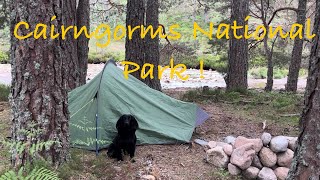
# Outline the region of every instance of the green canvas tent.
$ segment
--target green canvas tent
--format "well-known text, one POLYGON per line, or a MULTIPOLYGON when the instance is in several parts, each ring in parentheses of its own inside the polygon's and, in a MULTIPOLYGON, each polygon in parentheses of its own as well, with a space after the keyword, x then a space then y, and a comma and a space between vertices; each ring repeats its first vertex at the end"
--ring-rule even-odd
POLYGON ((139 128, 136 133, 138 144, 164 144, 182 142, 189 142, 195 127, 205 121, 209 116, 195 104, 180 101, 170 97, 160 92, 150 88, 139 80, 130 75, 129 79, 125 79, 122 70, 116 66, 113 61, 108 61, 103 70, 98 75, 85 85, 77 88, 69 93, 70 129, 71 146, 91 150, 97 150, 108 147, 117 132, 115 125, 119 117, 123 114, 132 114, 137 120, 139 124, 139 128))

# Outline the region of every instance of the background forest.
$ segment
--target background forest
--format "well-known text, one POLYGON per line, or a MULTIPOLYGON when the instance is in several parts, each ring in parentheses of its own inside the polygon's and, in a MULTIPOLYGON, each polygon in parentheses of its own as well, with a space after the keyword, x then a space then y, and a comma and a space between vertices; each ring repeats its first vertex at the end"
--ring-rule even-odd
MULTIPOLYGON (((177 30, 182 34, 182 38, 171 42, 172 46, 168 46, 168 42, 164 39, 161 40, 160 51, 160 63, 164 65, 169 63, 171 57, 173 57, 176 63, 182 63, 186 65, 190 68, 197 68, 199 65, 199 60, 204 60, 205 69, 210 69, 217 70, 222 73, 226 73, 226 68, 228 52, 228 42, 225 40, 218 40, 214 37, 212 41, 203 35, 198 35, 196 41, 193 37, 193 23, 196 22, 205 30, 209 30, 209 23, 212 22, 216 25, 230 22, 230 5, 227 1, 209 0, 203 1, 199 0, 183 1, 174 1, 164 0, 160 2, 159 23, 167 27, 174 24, 181 25, 177 30)), ((91 10, 91 21, 90 25, 93 29, 102 23, 107 23, 113 30, 118 24, 125 25, 126 7, 126 1, 113 1, 93 0, 90 2, 91 10)), ((274 43, 273 57, 274 65, 274 78, 278 80, 287 76, 294 41, 288 38, 284 39, 279 38, 274 42, 269 42, 270 46, 274 43)), ((96 40, 92 39, 90 43, 88 63, 99 63, 104 62, 111 58, 117 61, 121 61, 125 59, 125 38, 119 41, 111 42, 111 45, 103 49, 96 46, 96 40)), ((267 76, 267 60, 262 42, 251 41, 249 45, 249 78, 265 79, 267 76)), ((8 23, 9 20, 8 13, 9 8, 7 4, 0 4, 0 20, 1 24, 0 37, 1 48, 0 49, 0 63, 9 63, 9 41, 10 37, 8 23)), ((278 13, 270 25, 276 26, 278 25, 282 26, 285 32, 290 31, 291 25, 296 22, 296 16, 294 11, 286 10, 278 13)), ((271 2, 269 11, 270 17, 275 9, 286 7, 297 7, 299 1, 295 0, 277 0, 271 2)), ((306 76, 308 64, 308 57, 311 46, 309 41, 305 41, 303 48, 302 68, 300 72, 300 76, 306 76)), ((315 2, 308 2, 307 17, 313 20, 314 14, 315 2)), ((252 30, 258 25, 263 24, 260 20, 251 15, 249 25, 252 30)), ((102 43, 107 39, 101 39, 102 43)))

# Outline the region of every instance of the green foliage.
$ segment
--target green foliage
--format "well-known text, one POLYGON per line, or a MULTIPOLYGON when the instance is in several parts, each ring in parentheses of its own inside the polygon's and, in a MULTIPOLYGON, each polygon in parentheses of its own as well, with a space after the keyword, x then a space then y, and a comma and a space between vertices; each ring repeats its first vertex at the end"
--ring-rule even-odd
POLYGON ((299 77, 307 77, 308 75, 308 70, 306 69, 300 69, 299 73, 299 77))
POLYGON ((48 169, 41 167, 42 168, 38 167, 34 168, 32 171, 28 172, 25 171, 23 167, 21 167, 18 171, 18 172, 11 170, 5 173, 1 176, 0 175, 0 180, 31 180, 35 179, 44 180, 58 180, 60 179, 56 173, 48 169))
MULTIPOLYGON (((1 143, 2 146, 10 150, 15 158, 29 157, 30 158, 25 158, 26 162, 20 167, 18 171, 10 170, 4 173, 0 178, 0 180, 5 179, 13 180, 18 179, 24 180, 35 179, 43 179, 54 180, 59 179, 57 174, 47 168, 38 166, 35 165, 39 156, 38 154, 45 149, 47 150, 54 144, 60 144, 56 141, 42 141, 38 139, 42 135, 43 131, 37 124, 28 124, 27 129, 23 129, 17 132, 18 136, 22 137, 24 135, 25 139, 21 141, 12 141, 2 140, 1 143)), ((20 164, 16 164, 16 167, 21 165, 20 164)))
POLYGON ((274 79, 281 79, 287 77, 288 73, 288 70, 286 69, 280 69, 276 68, 275 70, 274 68, 274 79))
POLYGON ((254 56, 249 59, 249 68, 260 67, 265 67, 267 66, 267 62, 265 56, 264 56, 260 54, 254 54, 254 56))
MULTIPOLYGON (((221 55, 217 55, 215 56, 211 54, 205 54, 197 57, 195 56, 183 54, 179 54, 174 57, 174 60, 175 64, 182 64, 186 65, 187 68, 193 68, 200 69, 200 60, 203 60, 203 68, 206 70, 210 69, 215 70, 221 73, 226 73, 227 65, 225 58, 225 56, 221 55)), ((166 65, 164 61, 162 64, 162 65, 166 65)))
MULTIPOLYGON (((249 77, 256 79, 266 79, 267 77, 267 73, 268 69, 265 67, 256 67, 258 68, 253 68, 249 70, 249 77)), ((287 77, 288 73, 288 70, 286 69, 275 68, 274 71, 274 78, 277 79, 281 79, 287 77)))
POLYGON ((5 52, 0 50, 0 64, 6 64, 10 63, 9 54, 9 52, 5 52))
MULTIPOLYGON (((70 179, 70 177, 74 175, 79 171, 79 172, 83 172, 85 168, 85 166, 82 161, 83 159, 84 153, 90 153, 90 152, 80 149, 71 149, 70 151, 71 156, 70 160, 58 168, 59 177, 62 179, 70 179)), ((102 157, 101 159, 103 159, 102 157)))
POLYGON ((219 170, 214 172, 215 177, 224 178, 228 177, 229 176, 230 176, 229 172, 223 169, 219 169, 219 170))
POLYGON ((125 54, 121 52, 109 52, 101 53, 93 52, 89 52, 88 59, 88 63, 93 63, 95 64, 100 63, 104 63, 111 59, 115 60, 116 61, 121 61, 125 60, 125 54))
POLYGON ((5 147, 16 153, 21 156, 23 155, 27 155, 33 157, 35 157, 37 153, 43 150, 44 149, 48 149, 54 144, 60 142, 54 141, 45 141, 43 142, 36 139, 38 137, 42 134, 42 129, 40 128, 35 128, 36 124, 32 124, 27 127, 30 129, 24 129, 19 131, 18 133, 25 136, 27 140, 25 141, 8 141, 2 140, 1 144, 5 147))
POLYGON ((4 85, 5 84, 0 84, 0 101, 8 101, 8 97, 10 93, 10 86, 4 85))
POLYGON ((249 70, 249 75, 251 78, 258 79, 266 79, 267 77, 267 68, 265 67, 262 67, 258 68, 253 68, 249 70))
POLYGON ((215 56, 211 54, 205 54, 203 55, 198 57, 199 60, 203 60, 204 62, 204 67, 212 69, 222 73, 226 73, 227 71, 227 56, 226 54, 216 55, 215 56))
POLYGON ((279 68, 284 68, 289 66, 291 58, 291 55, 287 54, 285 50, 284 48, 284 50, 280 49, 280 50, 273 52, 273 63, 274 67, 279 68))
POLYGON ((233 176, 226 170, 222 168, 218 169, 209 174, 209 175, 212 179, 219 180, 238 180, 242 179, 241 176, 233 176))

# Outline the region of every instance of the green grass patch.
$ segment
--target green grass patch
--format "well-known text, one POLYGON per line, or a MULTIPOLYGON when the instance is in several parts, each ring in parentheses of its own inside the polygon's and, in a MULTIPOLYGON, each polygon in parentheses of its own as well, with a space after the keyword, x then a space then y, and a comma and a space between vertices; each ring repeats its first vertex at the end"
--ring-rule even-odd
POLYGON ((186 92, 182 97, 183 100, 186 101, 193 102, 197 102, 201 101, 201 102, 205 101, 214 102, 222 102, 224 101, 237 102, 241 100, 241 94, 243 93, 247 93, 247 91, 243 92, 244 91, 234 91, 226 92, 222 89, 214 89, 206 90, 206 91, 199 89, 195 89, 197 90, 191 90, 186 92))
POLYGON ((191 102, 212 103, 219 103, 224 104, 235 110, 240 113, 251 117, 255 119, 264 120, 269 120, 273 122, 280 123, 286 123, 294 126, 298 124, 299 116, 289 116, 293 114, 298 114, 302 112, 303 104, 303 94, 296 94, 277 92, 260 92, 256 90, 240 91, 236 91, 226 92, 222 89, 216 89, 208 90, 204 91, 200 89, 187 91, 182 97, 182 100, 191 102))
POLYGON ((220 168, 222 169, 218 169, 210 173, 209 175, 212 179, 219 180, 240 180, 243 179, 239 176, 234 176, 230 175, 230 174, 227 170, 220 168))
POLYGON ((0 101, 8 101, 8 97, 10 92, 10 86, 4 85, 5 84, 0 84, 0 101))

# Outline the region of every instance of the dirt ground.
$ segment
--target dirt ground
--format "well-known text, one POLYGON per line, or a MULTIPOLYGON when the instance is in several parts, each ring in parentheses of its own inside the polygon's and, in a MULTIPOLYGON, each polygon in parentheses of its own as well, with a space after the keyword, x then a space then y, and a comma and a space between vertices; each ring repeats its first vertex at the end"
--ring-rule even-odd
MULTIPOLYGON (((138 146, 135 158, 136 162, 132 163, 127 161, 121 162, 117 162, 106 157, 106 151, 102 151, 97 158, 94 152, 90 152, 74 149, 72 149, 73 159, 69 166, 62 171, 65 176, 71 179, 113 179, 117 180, 136 179, 146 174, 151 174, 159 179, 170 180, 194 180, 198 179, 205 180, 234 179, 242 179, 239 177, 230 177, 227 172, 216 168, 205 162, 205 148, 193 143, 191 144, 163 145, 150 145, 138 146)), ((211 103, 207 104, 198 104, 211 116, 206 122, 196 129, 192 139, 199 138, 209 141, 210 140, 218 141, 229 135, 237 136, 242 135, 248 137, 257 138, 263 133, 262 122, 254 120, 254 116, 248 118, 244 117, 232 108, 227 105, 219 103, 211 103)), ((0 102, 0 131, 2 136, 9 135, 9 116, 10 110, 7 102, 0 102)), ((293 127, 285 124, 280 126, 272 123, 268 125, 266 130, 273 135, 297 135, 292 133, 298 127, 293 127)), ((166 91, 167 94, 176 98, 180 97, 184 90, 174 90, 166 91)), ((0 171, 7 166, 4 162, 8 162, 8 158, 1 153, 0 156, 0 171)))

